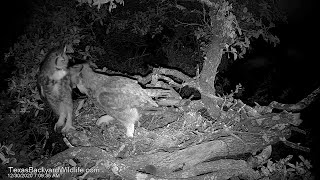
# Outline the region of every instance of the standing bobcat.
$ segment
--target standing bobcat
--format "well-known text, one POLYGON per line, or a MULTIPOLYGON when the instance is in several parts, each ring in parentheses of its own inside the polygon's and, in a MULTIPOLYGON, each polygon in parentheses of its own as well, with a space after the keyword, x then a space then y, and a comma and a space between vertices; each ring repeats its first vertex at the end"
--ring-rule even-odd
POLYGON ((66 53, 66 47, 62 48, 57 48, 49 51, 42 62, 40 66, 40 71, 38 75, 38 83, 39 91, 41 96, 48 104, 59 117, 58 121, 55 125, 55 130, 59 127, 64 126, 61 131, 66 132, 71 129, 75 129, 72 125, 72 109, 73 111, 72 93, 70 75, 67 69, 68 65, 69 59, 66 53))

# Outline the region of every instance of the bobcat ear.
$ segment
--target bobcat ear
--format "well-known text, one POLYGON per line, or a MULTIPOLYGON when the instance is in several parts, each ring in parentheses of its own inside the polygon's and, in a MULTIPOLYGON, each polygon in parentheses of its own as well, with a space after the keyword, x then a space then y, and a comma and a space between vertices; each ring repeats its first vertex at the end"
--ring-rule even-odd
POLYGON ((41 97, 45 97, 45 94, 42 86, 41 85, 37 86, 39 87, 39 93, 41 97))
POLYGON ((74 53, 74 48, 73 50, 72 44, 65 44, 63 51, 63 53, 74 53))
POLYGON ((67 51, 67 45, 65 45, 63 51, 63 53, 66 53, 67 51))

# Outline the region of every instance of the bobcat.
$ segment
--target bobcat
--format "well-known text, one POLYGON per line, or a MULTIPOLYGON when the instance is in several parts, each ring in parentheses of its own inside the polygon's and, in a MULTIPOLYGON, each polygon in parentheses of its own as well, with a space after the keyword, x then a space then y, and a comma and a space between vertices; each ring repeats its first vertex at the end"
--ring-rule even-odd
POLYGON ((72 125, 72 116, 73 106, 72 97, 71 78, 70 74, 68 70, 68 66, 69 58, 66 53, 66 47, 62 48, 56 48, 49 51, 42 62, 40 66, 40 71, 37 79, 39 90, 41 96, 59 117, 54 129, 57 130, 58 127, 64 126, 61 131, 66 132, 71 129, 75 129, 72 125))

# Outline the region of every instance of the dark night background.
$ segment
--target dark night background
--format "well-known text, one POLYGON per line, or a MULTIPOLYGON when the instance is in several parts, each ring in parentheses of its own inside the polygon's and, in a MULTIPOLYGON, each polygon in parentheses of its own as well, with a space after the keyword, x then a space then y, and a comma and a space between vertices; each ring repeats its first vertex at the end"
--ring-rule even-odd
MULTIPOLYGON (((254 43, 254 52, 247 56, 248 58, 265 57, 270 61, 277 66, 281 76, 281 80, 284 86, 293 88, 289 97, 284 103, 294 103, 299 101, 320 86, 320 80, 319 82, 320 72, 318 62, 319 61, 318 54, 319 50, 317 49, 318 41, 318 24, 319 20, 315 15, 315 11, 318 7, 310 1, 298 0, 281 0, 283 8, 287 10, 289 14, 288 19, 288 24, 277 28, 276 32, 281 41, 279 47, 274 49, 264 43, 254 43)), ((6 1, 1 3, 1 39, 0 43, 1 62, 3 59, 3 54, 7 52, 8 48, 14 44, 18 36, 23 34, 24 27, 28 24, 28 18, 32 12, 26 0, 18 1, 6 1)), ((313 126, 312 137, 320 136, 317 133, 317 121, 320 121, 318 113, 320 105, 319 97, 312 105, 302 112, 302 118, 304 121, 300 128, 311 129, 313 126)), ((0 62, 1 71, 0 76, 1 87, 5 86, 4 79, 10 76, 10 63, 6 64, 0 62)), ((314 160, 319 158, 320 149, 316 145, 315 138, 314 140, 312 149, 313 165, 317 167, 318 162, 314 160)), ((241 80, 247 80, 250 86, 250 80, 247 79, 250 74, 243 73, 243 77, 237 77, 241 80)), ((247 69, 241 69, 238 71, 244 71, 247 69)), ((288 154, 287 152, 284 156, 288 154)))

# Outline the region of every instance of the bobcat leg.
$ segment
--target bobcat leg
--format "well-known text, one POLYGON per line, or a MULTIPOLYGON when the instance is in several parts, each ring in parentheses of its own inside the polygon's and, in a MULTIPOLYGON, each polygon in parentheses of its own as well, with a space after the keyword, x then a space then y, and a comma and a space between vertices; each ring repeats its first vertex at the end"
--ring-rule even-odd
POLYGON ((55 125, 54 130, 57 131, 57 128, 62 127, 64 125, 65 121, 65 120, 67 116, 66 112, 62 111, 63 112, 60 112, 59 118, 56 124, 55 125))
POLYGON ((77 129, 72 125, 72 107, 67 107, 66 111, 67 113, 67 117, 65 125, 62 129, 61 131, 63 132, 67 132, 71 129, 75 129, 73 130, 77 129))

